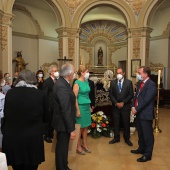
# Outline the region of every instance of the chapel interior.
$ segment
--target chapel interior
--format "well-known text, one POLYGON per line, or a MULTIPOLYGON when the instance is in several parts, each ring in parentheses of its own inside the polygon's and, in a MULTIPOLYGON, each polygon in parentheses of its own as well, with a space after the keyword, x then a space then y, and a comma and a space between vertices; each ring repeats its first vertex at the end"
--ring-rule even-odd
MULTIPOLYGON (((0 0, 0 69, 4 73, 9 72, 13 78, 16 68, 16 58, 21 54, 22 60, 25 64, 26 68, 36 73, 41 68, 45 73, 45 77, 49 76, 47 70, 50 65, 55 64, 59 67, 64 63, 68 61, 75 66, 76 72, 80 64, 84 64, 89 68, 91 80, 95 81, 96 99, 96 111, 103 109, 109 115, 111 104, 108 97, 109 81, 115 78, 116 69, 122 67, 126 73, 126 78, 131 79, 135 90, 137 80, 136 75, 138 68, 143 65, 150 66, 152 73, 151 78, 157 85, 158 81, 158 71, 161 69, 159 95, 155 100, 155 107, 157 106, 159 110, 159 122, 162 133, 155 133, 155 147, 153 161, 142 164, 136 162, 136 156, 130 154, 130 148, 123 142, 110 147, 108 144, 110 138, 101 137, 100 139, 94 139, 89 136, 88 139, 92 146, 92 154, 81 156, 69 157, 70 167, 75 170, 83 169, 90 170, 111 169, 120 170, 128 169, 133 170, 170 170, 170 165, 168 161, 170 157, 169 147, 169 137, 168 133, 170 118, 169 110, 170 106, 170 14, 170 0, 71 0, 0 0), (103 91, 102 96, 96 92, 102 89, 103 91)), ((54 155, 51 151, 51 144, 45 143, 46 157, 46 162, 39 167, 39 170, 55 170, 54 155)), ((137 148, 137 133, 134 133, 131 137, 133 143, 137 148)))

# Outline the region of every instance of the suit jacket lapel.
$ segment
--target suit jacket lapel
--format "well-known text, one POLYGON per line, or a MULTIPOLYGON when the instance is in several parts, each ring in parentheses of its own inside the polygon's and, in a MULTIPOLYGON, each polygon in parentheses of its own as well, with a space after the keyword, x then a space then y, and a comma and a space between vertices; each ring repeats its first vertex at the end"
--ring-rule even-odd
POLYGON ((148 82, 149 84, 150 79, 148 79, 145 83, 143 87, 139 93, 139 94, 143 92, 141 91, 144 91, 146 89, 148 82))

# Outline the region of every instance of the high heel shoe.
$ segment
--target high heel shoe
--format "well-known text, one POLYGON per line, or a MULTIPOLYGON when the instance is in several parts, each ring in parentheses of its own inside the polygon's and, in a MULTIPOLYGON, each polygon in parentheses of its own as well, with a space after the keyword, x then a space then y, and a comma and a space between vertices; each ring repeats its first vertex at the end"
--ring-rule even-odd
POLYGON ((85 155, 85 151, 82 150, 81 152, 77 150, 76 150, 78 154, 83 155, 85 155))
POLYGON ((91 153, 92 152, 91 149, 86 149, 82 144, 82 147, 86 153, 91 153))

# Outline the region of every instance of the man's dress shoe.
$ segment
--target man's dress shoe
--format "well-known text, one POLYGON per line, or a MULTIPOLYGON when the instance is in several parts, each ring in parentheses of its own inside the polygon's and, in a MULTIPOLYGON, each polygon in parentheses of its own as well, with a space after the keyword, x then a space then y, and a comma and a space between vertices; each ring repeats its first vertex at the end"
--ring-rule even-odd
POLYGON ((114 139, 110 141, 109 144, 113 144, 121 141, 117 139, 114 139))
POLYGON ((138 150, 131 150, 131 153, 136 154, 143 154, 144 152, 137 149, 138 150))
POLYGON ((152 159, 149 157, 142 156, 142 157, 137 159, 137 162, 143 162, 150 161, 152 159))
POLYGON ((125 143, 130 146, 133 146, 132 142, 130 140, 126 140, 125 143))
POLYGON ((44 136, 44 140, 48 143, 52 143, 52 139, 48 137, 44 136))

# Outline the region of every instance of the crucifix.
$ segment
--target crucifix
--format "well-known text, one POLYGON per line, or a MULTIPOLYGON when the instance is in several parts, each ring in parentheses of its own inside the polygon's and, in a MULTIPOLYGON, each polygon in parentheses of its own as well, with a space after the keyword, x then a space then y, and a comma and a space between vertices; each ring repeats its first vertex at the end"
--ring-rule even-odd
POLYGON ((68 61, 73 61, 73 59, 67 59, 65 55, 64 58, 59 58, 58 61, 63 61, 63 64, 68 61))

